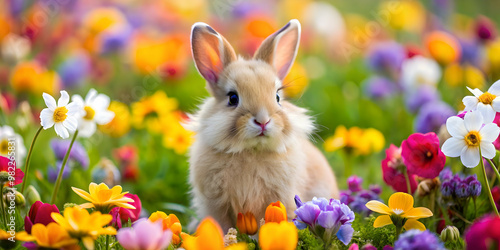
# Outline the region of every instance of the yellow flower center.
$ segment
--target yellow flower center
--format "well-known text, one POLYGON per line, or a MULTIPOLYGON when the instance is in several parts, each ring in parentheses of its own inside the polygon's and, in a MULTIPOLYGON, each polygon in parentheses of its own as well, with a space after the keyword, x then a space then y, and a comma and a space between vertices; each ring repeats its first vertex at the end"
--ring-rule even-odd
POLYGON ((53 117, 55 123, 56 122, 62 122, 67 118, 67 114, 68 110, 67 108, 63 106, 64 107, 59 107, 55 109, 53 117))
POLYGON ((480 135, 478 131, 470 131, 465 137, 465 141, 468 146, 479 146, 481 139, 480 135))
POLYGON ((491 105, 492 101, 496 98, 496 96, 488 92, 483 93, 479 98, 478 98, 481 103, 482 101, 482 103, 487 105, 491 105))
POLYGON ((89 106, 85 106, 84 109, 86 112, 86 116, 85 114, 84 119, 88 120, 92 120, 94 118, 95 114, 95 110, 93 109, 89 106))
POLYGON ((8 150, 8 140, 5 139, 0 142, 0 155, 7 155, 9 153, 8 150))

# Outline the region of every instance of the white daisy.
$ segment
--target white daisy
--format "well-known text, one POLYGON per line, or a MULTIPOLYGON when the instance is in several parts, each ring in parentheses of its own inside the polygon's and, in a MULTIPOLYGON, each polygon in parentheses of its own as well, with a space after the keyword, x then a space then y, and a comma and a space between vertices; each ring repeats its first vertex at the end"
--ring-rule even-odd
POLYGON ((463 102, 465 106, 466 111, 474 110, 478 110, 483 116, 485 121, 493 121, 497 112, 500 112, 500 80, 497 80, 488 90, 488 91, 483 93, 480 89, 472 89, 467 87, 474 96, 467 96, 463 98, 463 102))
POLYGON ((441 69, 438 63, 432 59, 426 58, 422 56, 415 56, 411 58, 404 61, 402 65, 401 72, 401 80, 405 90, 410 91, 415 89, 422 85, 436 86, 440 79, 442 74, 441 69))
POLYGON ((456 157, 460 156, 462 163, 467 167, 472 168, 478 165, 481 158, 481 156, 491 160, 495 156, 496 152, 495 148, 492 142, 498 138, 500 132, 500 128, 494 123, 489 122, 485 124, 483 122, 483 118, 480 112, 476 111, 467 112, 463 120, 457 116, 453 116, 447 119, 446 126, 448 131, 452 137, 445 141, 442 147, 442 152, 447 156, 452 157, 456 157), (481 150, 481 155, 480 157, 479 150, 481 150))
POLYGON ((77 103, 73 102, 69 103, 70 98, 66 91, 60 91, 61 95, 57 103, 53 97, 49 94, 43 93, 43 98, 48 108, 43 109, 40 114, 41 124, 45 130, 54 126, 56 134, 62 138, 65 139, 69 137, 69 132, 74 132, 77 128, 78 124, 77 117, 78 113, 81 108, 77 103))
POLYGON ((90 89, 85 98, 85 100, 79 95, 73 95, 72 100, 77 103, 82 107, 79 117, 79 128, 78 126, 79 134, 83 137, 90 137, 95 133, 96 129, 96 124, 104 125, 110 122, 114 117, 114 112, 108 110, 110 102, 110 98, 104 94, 100 94, 94 89, 90 89))
POLYGON ((9 157, 9 153, 14 149, 16 164, 17 162, 17 166, 22 166, 21 161, 26 155, 26 149, 24 144, 23 139, 19 134, 15 133, 14 129, 9 126, 5 125, 0 127, 0 156, 9 157))

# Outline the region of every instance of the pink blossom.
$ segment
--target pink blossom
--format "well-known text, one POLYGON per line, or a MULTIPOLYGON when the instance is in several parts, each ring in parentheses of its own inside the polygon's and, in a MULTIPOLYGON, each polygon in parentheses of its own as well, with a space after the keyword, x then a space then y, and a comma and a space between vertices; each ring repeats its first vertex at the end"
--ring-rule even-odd
POLYGON ((446 161, 446 157, 440 149, 439 140, 438 136, 435 133, 431 132, 424 134, 417 133, 410 135, 407 139, 402 142, 401 149, 401 153, 403 161, 407 168, 409 173, 422 177, 432 179, 438 176, 441 171, 444 167, 446 161))

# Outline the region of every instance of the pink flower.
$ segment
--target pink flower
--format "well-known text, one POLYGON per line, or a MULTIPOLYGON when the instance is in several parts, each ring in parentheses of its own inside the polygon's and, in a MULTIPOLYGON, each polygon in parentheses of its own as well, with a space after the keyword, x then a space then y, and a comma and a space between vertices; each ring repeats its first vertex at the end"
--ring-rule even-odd
POLYGON ((54 212, 59 213, 59 211, 56 205, 49 204, 40 202, 41 201, 36 201, 31 207, 28 214, 25 218, 25 229, 28 234, 31 234, 31 229, 34 224, 38 224, 39 223, 44 225, 48 225, 50 223, 55 221, 51 218, 51 213, 54 212))
POLYGON ((131 228, 129 227, 120 229, 117 234, 116 237, 120 244, 127 250, 164 249, 170 244, 172 237, 172 233, 169 228, 165 231, 163 231, 162 221, 152 222, 144 218, 134 223, 131 228))
MULTIPOLYGON (((382 162, 383 178, 387 185, 391 186, 395 191, 402 192, 408 192, 405 177, 403 171, 406 167, 403 162, 401 155, 401 149, 392 144, 386 151, 386 158, 382 162)), ((417 189, 417 183, 415 180, 415 175, 409 174, 410 185, 412 193, 417 189)))
MULTIPOLYGON (((493 121, 493 123, 497 124, 500 128, 500 113, 498 112, 497 112, 493 121)), ((493 145, 494 145, 496 150, 500 150, 500 137, 498 137, 494 142, 493 140, 493 145)))
POLYGON ((483 218, 471 225, 469 229, 465 233, 465 240, 467 244, 467 249, 493 249, 493 247, 497 248, 500 244, 500 230, 495 230, 500 228, 500 218, 492 215, 492 216, 483 217, 483 218))
POLYGON ((435 133, 431 132, 430 133, 424 134, 417 133, 410 135, 407 139, 402 142, 401 149, 401 153, 403 161, 407 168, 409 173, 417 175, 421 177, 432 179, 438 176, 441 171, 444 167, 446 161, 446 157, 440 149, 439 140, 438 136, 435 133))
POLYGON ((9 186, 11 187, 18 184, 22 183, 23 177, 24 177, 24 173, 21 169, 16 167, 16 163, 13 159, 13 161, 6 157, 0 156, 0 173, 3 172, 7 172, 6 176, 10 177, 0 180, 0 182, 3 182, 4 186, 9 186), (13 171, 11 170, 16 169, 13 171))
POLYGON ((123 223, 127 223, 129 219, 133 222, 134 222, 138 219, 141 212, 142 206, 141 202, 138 196, 134 194, 127 193, 124 197, 130 198, 134 200, 134 202, 127 202, 132 205, 137 209, 129 209, 120 207, 116 207, 111 210, 110 214, 111 214, 113 218, 110 224, 118 228, 121 228, 123 223))

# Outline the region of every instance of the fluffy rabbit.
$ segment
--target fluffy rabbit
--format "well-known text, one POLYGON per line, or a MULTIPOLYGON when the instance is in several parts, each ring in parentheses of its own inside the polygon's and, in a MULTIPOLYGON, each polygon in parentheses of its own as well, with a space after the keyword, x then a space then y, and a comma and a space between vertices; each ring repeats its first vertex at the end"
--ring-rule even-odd
POLYGON ((307 110, 298 107, 284 100, 282 92, 283 80, 292 65, 297 53, 300 37, 300 23, 296 20, 291 20, 287 25, 267 38, 258 49, 253 58, 249 60, 237 57, 233 49, 226 39, 205 23, 193 24, 191 36, 192 54, 198 71, 207 80, 207 88, 211 96, 204 101, 199 110, 191 119, 191 129, 196 132, 195 141, 190 150, 190 183, 192 187, 192 204, 200 218, 211 216, 219 222, 224 230, 235 226, 238 213, 252 212, 258 221, 263 218, 267 206, 272 202, 281 201, 287 209, 289 221, 294 218, 294 196, 298 195, 304 200, 311 200, 314 196, 323 197, 338 197, 338 189, 334 175, 326 159, 321 153, 308 139, 314 127, 311 117, 306 114, 307 110))

